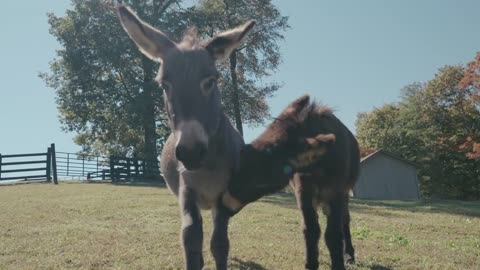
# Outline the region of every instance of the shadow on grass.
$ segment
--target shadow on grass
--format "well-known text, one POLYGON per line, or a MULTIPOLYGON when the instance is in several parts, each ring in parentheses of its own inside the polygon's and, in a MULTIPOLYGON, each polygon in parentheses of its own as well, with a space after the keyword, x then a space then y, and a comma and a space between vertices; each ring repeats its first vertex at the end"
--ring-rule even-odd
POLYGON ((25 180, 19 180, 17 181, 11 181, 13 182, 8 181, 4 182, 0 181, 0 187, 3 186, 12 186, 16 185, 33 184, 52 184, 51 180, 49 183, 47 180, 29 180, 31 181, 25 180))
MULTIPOLYGON (((358 268, 356 267, 361 267, 361 269, 379 270, 390 270, 394 269, 392 268, 375 263, 369 264, 371 263, 364 263, 361 262, 354 264, 355 268, 354 269, 358 268)), ((348 266, 347 269, 350 269, 348 266)))
MULTIPOLYGON (((367 212, 378 215, 395 216, 395 213, 386 213, 370 207, 386 208, 387 210, 398 211, 406 211, 414 213, 444 213, 453 215, 457 215, 475 217, 480 217, 480 202, 453 201, 449 200, 431 200, 409 201, 405 201, 391 200, 393 201, 379 200, 352 199, 350 203, 350 209, 354 211, 367 212)), ((290 193, 279 193, 262 198, 259 202, 269 203, 288 208, 297 208, 294 195, 290 193)))
POLYGON ((369 265, 369 269, 374 270, 392 270, 392 268, 386 267, 381 265, 375 264, 374 264, 370 266, 369 265))
POLYGON ((122 186, 141 187, 151 187, 166 188, 166 185, 164 181, 163 180, 159 180, 157 181, 124 181, 112 182, 113 185, 122 186))
MULTIPOLYGON (((230 261, 232 261, 231 266, 232 267, 228 269, 243 270, 267 270, 267 268, 257 263, 250 261, 243 261, 237 258, 234 258, 230 261)), ((358 266, 372 270, 393 270, 393 268, 388 267, 378 264, 365 264, 359 263, 361 264, 355 264, 352 266, 358 266)), ((351 268, 346 268, 349 269, 351 268)))
POLYGON ((360 262, 356 262, 356 263, 352 265, 348 264, 346 269, 358 269, 358 268, 362 269, 379 270, 393 270, 393 268, 392 268, 375 263, 368 263, 360 262))
POLYGON ((383 207, 389 210, 407 211, 414 213, 416 212, 421 213, 442 213, 446 214, 467 216, 474 217, 480 217, 480 202, 451 201, 449 200, 431 200, 409 201, 387 201, 367 200, 353 199, 351 203, 351 209, 360 211, 369 209, 367 207, 383 207))
POLYGON ((233 258, 232 261, 232 269, 245 270, 266 270, 266 268, 265 268, 261 265, 251 261, 243 261, 237 258, 233 258))
POLYGON ((293 194, 289 193, 277 193, 272 195, 264 197, 259 201, 265 203, 270 203, 276 205, 288 208, 292 208, 296 209, 297 208, 295 196, 293 194))

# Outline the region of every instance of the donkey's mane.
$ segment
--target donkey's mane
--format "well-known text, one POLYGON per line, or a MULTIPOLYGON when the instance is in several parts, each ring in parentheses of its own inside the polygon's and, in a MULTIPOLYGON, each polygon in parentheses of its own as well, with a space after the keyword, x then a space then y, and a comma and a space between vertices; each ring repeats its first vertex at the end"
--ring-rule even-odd
POLYGON ((275 120, 282 122, 286 122, 290 125, 283 125, 283 129, 293 125, 303 125, 307 121, 313 117, 318 117, 332 115, 333 113, 332 109, 329 107, 321 104, 316 101, 310 101, 309 95, 304 95, 291 103, 287 107, 275 120))
POLYGON ((179 44, 181 47, 194 49, 200 46, 202 41, 198 35, 198 31, 197 27, 193 26, 191 27, 189 27, 185 32, 182 40, 180 44, 179 44))

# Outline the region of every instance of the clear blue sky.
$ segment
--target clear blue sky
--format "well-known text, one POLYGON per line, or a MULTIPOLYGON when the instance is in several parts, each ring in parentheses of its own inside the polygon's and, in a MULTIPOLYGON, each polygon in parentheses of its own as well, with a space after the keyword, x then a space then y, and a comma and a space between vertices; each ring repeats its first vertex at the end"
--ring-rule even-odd
MULTIPOLYGON (((318 100, 335 108, 338 116, 353 131, 357 112, 370 110, 375 106, 397 101, 400 88, 414 81, 425 81, 433 77, 437 69, 447 64, 463 64, 473 59, 476 52, 480 50, 480 15, 480 0, 408 0, 396 1, 374 0, 327 1, 313 0, 294 1, 290 0, 273 0, 283 13, 289 16, 292 28, 286 34, 286 40, 281 46, 284 62, 273 78, 285 84, 270 101, 273 116, 278 114, 290 101, 307 92, 318 100)), ((0 154, 43 151, 51 142, 55 142, 59 151, 76 151, 80 149, 72 141, 73 134, 66 134, 61 129, 54 100, 54 91, 45 87, 44 83, 38 77, 38 72, 47 70, 49 61, 53 59, 55 50, 60 46, 48 32, 46 12, 61 14, 69 7, 69 0, 45 1, 28 0, 24 1, 6 1, 2 2, 0 67, 0 154)), ((246 128, 246 142, 254 138, 264 127, 254 129, 246 128)))

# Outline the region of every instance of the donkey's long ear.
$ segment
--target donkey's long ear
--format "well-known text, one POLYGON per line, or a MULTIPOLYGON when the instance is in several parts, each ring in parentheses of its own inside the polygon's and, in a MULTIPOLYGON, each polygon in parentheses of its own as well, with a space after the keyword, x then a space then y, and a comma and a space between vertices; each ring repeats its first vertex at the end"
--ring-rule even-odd
POLYGON ((329 134, 319 134, 314 137, 305 139, 307 144, 311 147, 317 147, 323 145, 335 144, 336 138, 335 134, 331 133, 327 133, 329 134))
POLYGON ((169 50, 176 47, 175 43, 170 40, 166 35, 159 30, 142 21, 134 12, 132 9, 124 5, 119 5, 116 9, 121 23, 124 29, 135 43, 142 53, 149 58, 155 61, 161 61, 169 50))
POLYGON ((251 20, 241 26, 225 32, 219 34, 214 37, 209 41, 205 47, 210 53, 216 61, 223 61, 228 58, 234 49, 241 45, 246 38, 248 34, 253 28, 255 24, 255 20, 251 20))
POLYGON ((304 168, 312 165, 316 163, 328 152, 330 147, 335 143, 336 137, 333 133, 326 134, 317 134, 315 137, 300 139, 301 148, 305 149, 293 158, 289 160, 294 167, 298 168, 304 168))
POLYGON ((308 116, 311 106, 307 106, 311 104, 310 101, 310 97, 309 95, 305 95, 293 101, 282 113, 282 117, 287 118, 294 120, 299 123, 303 123, 308 116))

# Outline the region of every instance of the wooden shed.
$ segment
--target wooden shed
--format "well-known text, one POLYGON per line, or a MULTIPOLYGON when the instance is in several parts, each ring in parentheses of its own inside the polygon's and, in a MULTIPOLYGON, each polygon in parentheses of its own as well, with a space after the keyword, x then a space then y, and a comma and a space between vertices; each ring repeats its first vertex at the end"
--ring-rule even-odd
POLYGON ((361 159, 360 174, 359 178, 354 188, 353 193, 354 197, 364 199, 399 200, 416 200, 420 199, 419 185, 417 175, 417 169, 415 164, 407 160, 401 158, 391 153, 381 150, 379 150, 361 159))

